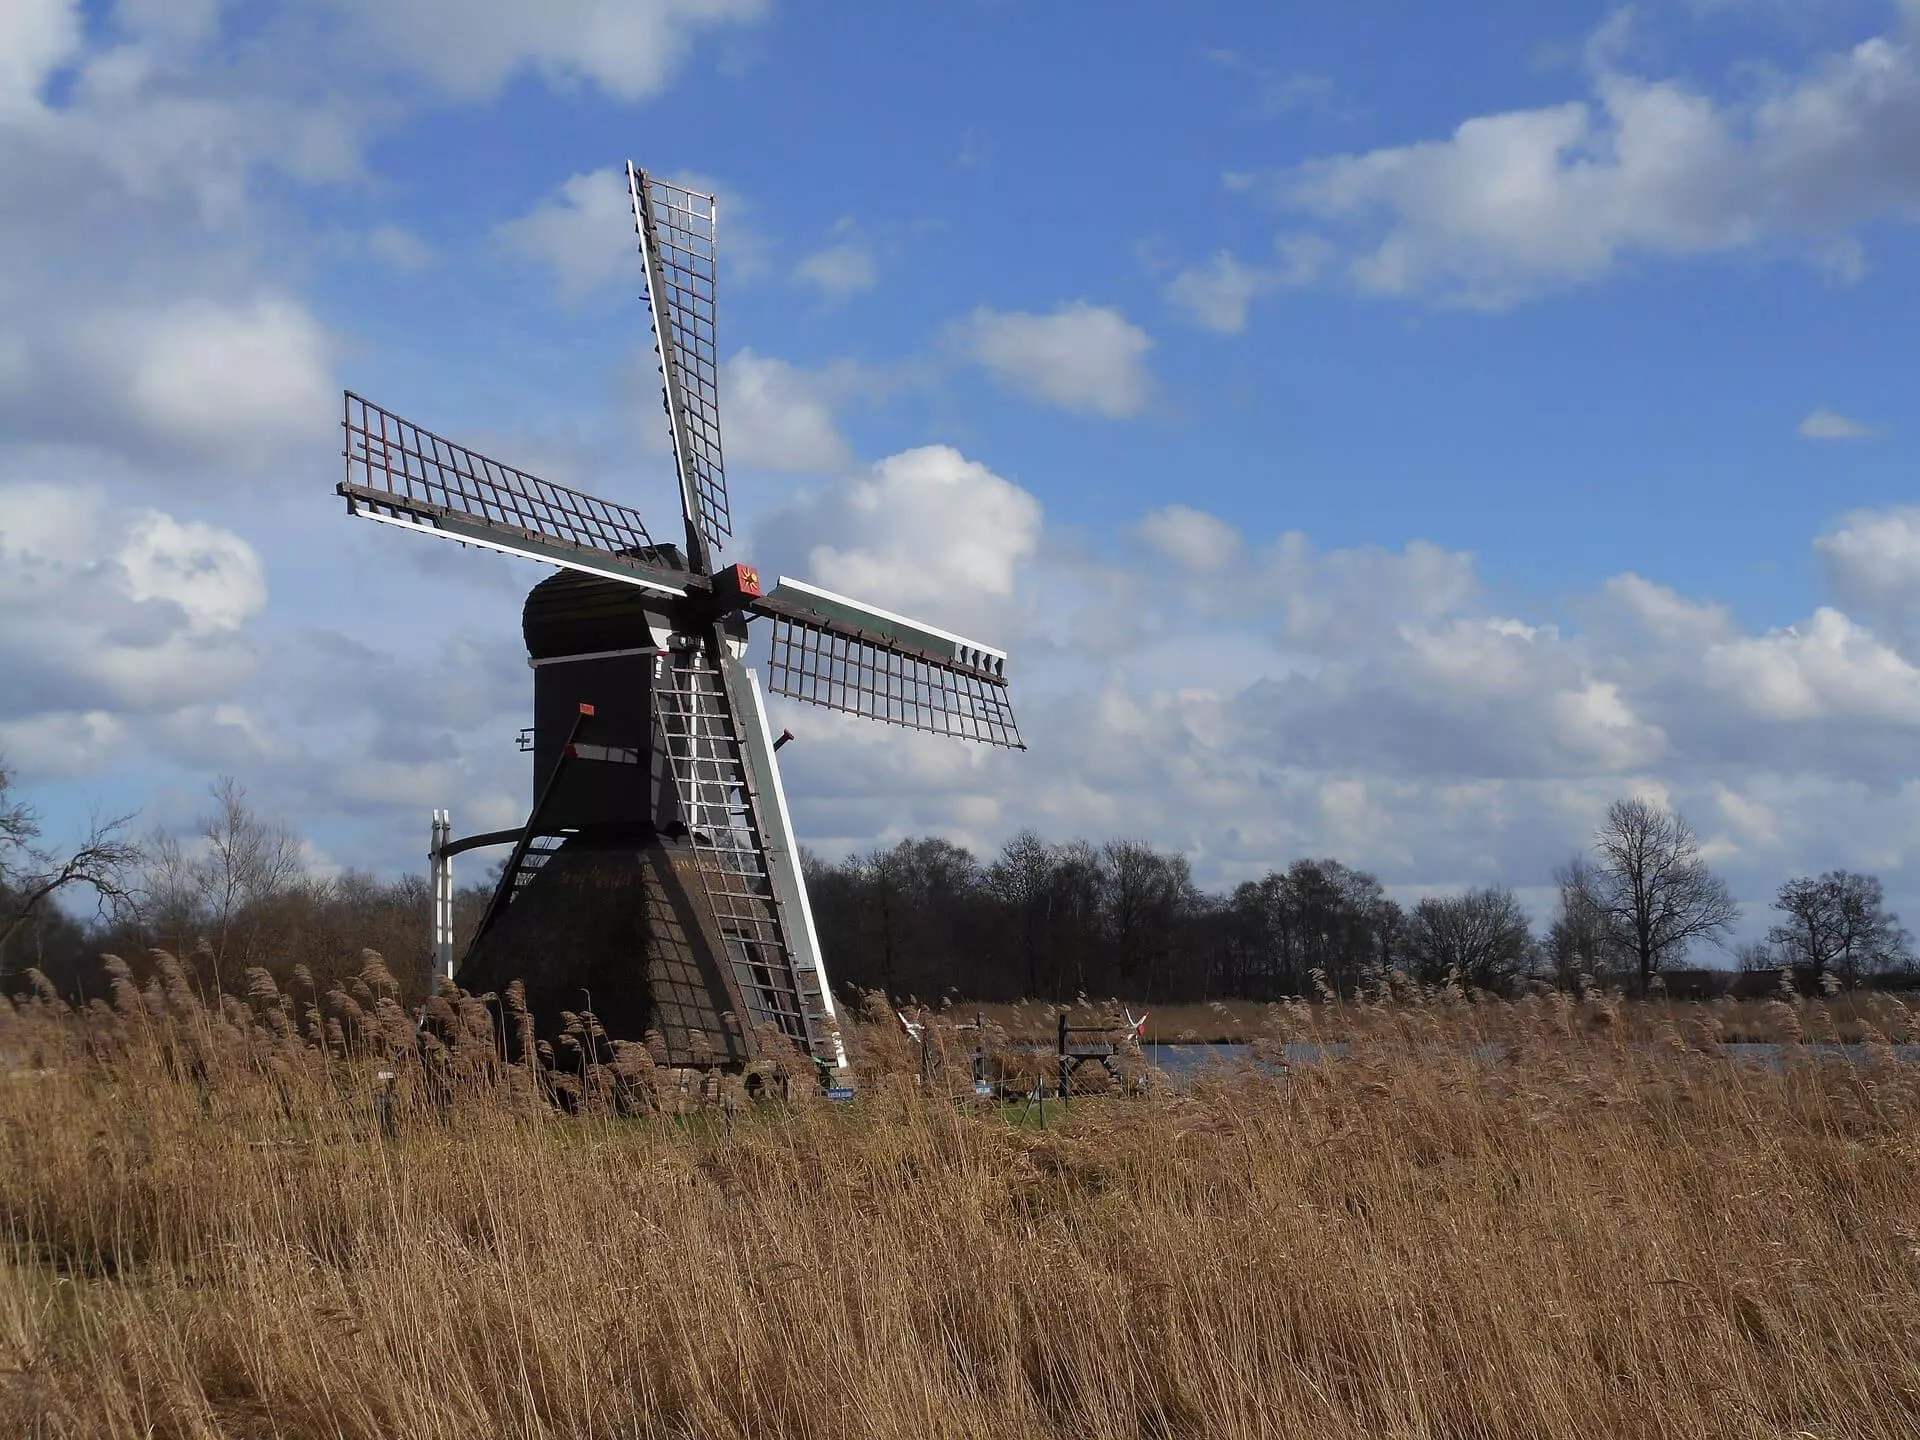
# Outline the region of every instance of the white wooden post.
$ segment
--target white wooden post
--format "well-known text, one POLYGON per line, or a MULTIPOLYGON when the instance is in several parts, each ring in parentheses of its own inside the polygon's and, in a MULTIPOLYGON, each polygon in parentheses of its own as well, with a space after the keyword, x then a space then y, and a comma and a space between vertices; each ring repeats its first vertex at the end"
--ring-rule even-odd
POLYGON ((453 896, 452 857, 444 852, 452 841, 450 811, 436 810, 433 814, 431 850, 432 932, 436 976, 451 982, 454 967, 453 946, 453 896))

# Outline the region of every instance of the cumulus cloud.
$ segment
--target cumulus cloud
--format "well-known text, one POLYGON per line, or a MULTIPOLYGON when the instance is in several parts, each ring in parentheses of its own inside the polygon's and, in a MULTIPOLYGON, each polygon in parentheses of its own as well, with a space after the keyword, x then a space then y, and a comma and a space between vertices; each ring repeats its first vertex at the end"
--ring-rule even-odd
MULTIPOLYGON (((306 535, 272 557, 278 615, 266 616, 265 564, 240 533, 289 533, 270 487, 325 466, 339 414, 334 368, 342 345, 304 295, 314 260, 415 271, 434 258, 417 233, 367 216, 316 234, 328 187, 367 182, 367 142, 426 105, 486 96, 524 79, 634 99, 657 92, 704 37, 751 23, 765 8, 758 0, 563 1, 559 9, 417 0, 333 0, 318 9, 273 0, 240 13, 216 0, 124 0, 91 9, 74 0, 17 0, 0 6, 0 415, 0 749, 35 778, 114 771, 143 780, 168 763, 214 771, 244 768, 293 815, 321 818, 461 795, 504 825, 524 798, 500 778, 498 714, 476 677, 519 707, 528 686, 510 600, 484 654, 432 635, 436 608, 417 604, 406 564, 356 567, 349 616, 408 612, 418 621, 380 666, 361 656, 310 686, 323 645, 276 643, 327 559, 306 535), (354 674, 384 671, 385 694, 405 697, 410 712, 380 712, 377 695, 342 715, 354 674), (177 497, 186 484, 227 486, 220 525, 196 520, 177 497), (434 697, 458 697, 463 708, 443 721, 434 697), (449 658, 396 652, 440 644, 449 658)), ((546 260, 568 283, 595 284, 593 256, 566 244, 555 219, 546 260)), ((622 192, 610 235, 617 258, 634 249, 622 192)), ((734 227, 729 265, 755 249, 734 227)), ((461 615, 492 602, 468 594, 461 615)), ((353 566, 350 540, 332 560, 353 566)))
POLYGON ((866 386, 865 372, 850 362, 841 362, 822 371, 812 371, 744 349, 726 361, 721 379, 727 460, 751 467, 800 472, 827 472, 845 469, 852 461, 852 451, 837 425, 836 408, 866 386))
MULTIPOLYGON (((620 282, 637 294, 645 283, 634 230, 625 166, 574 174, 526 215, 496 225, 493 236, 512 252, 553 268, 562 304, 575 305, 606 286, 620 282)), ((751 210, 746 202, 711 177, 693 172, 661 177, 685 189, 715 197, 722 267, 738 277, 752 277, 767 268, 767 241, 744 218, 751 210)))
POLYGON ((1833 718, 1866 720, 1905 727, 1920 725, 1920 673, 1879 637, 1834 608, 1822 607, 1806 623, 1709 647, 1703 657, 1706 681, 1732 694, 1748 714, 1758 720, 1809 721, 1833 718))
POLYGON ((0 719, 90 728, 95 734, 127 715, 164 713, 226 693, 251 673, 258 657, 247 627, 267 603, 261 559, 243 539, 224 529, 151 510, 115 510, 98 491, 69 486, 0 485, 0 675, 0 719))
POLYGON ((1869 618, 1886 633, 1910 645, 1920 634, 1920 507, 1897 507, 1881 511, 1859 511, 1846 515, 1813 543, 1834 594, 1843 604, 1869 618))
POLYGON ((194 298, 158 305, 101 306, 15 337, 11 352, 0 342, 0 410, 15 441, 113 442, 132 453, 212 460, 231 466, 257 464, 284 446, 322 437, 332 425, 338 400, 333 381, 330 338, 303 303, 284 295, 267 294, 233 302, 194 298))
POLYGON ((1852 440, 1864 438, 1872 434, 1871 428, 1856 420, 1822 406, 1808 414, 1799 424, 1798 433, 1804 438, 1819 440, 1852 440))
POLYGON ((206 301, 187 301, 150 313, 124 313, 98 317, 82 338, 88 359, 102 379, 112 376, 116 361, 126 369, 116 378, 126 389, 132 412, 157 435, 200 449, 322 433, 331 427, 334 392, 326 335, 302 303, 269 295, 234 307, 206 301))
POLYGON ((491 95, 519 73, 530 71, 560 86, 587 80, 623 102, 641 100, 661 90, 702 33, 758 20, 767 11, 765 0, 552 0, 536 8, 511 0, 339 0, 340 6, 375 55, 384 55, 427 76, 456 98, 477 99, 491 95))
POLYGON ((1311 284, 1330 257, 1331 248, 1323 238, 1311 235, 1287 235, 1277 241, 1278 263, 1268 266, 1244 263, 1227 251, 1220 251, 1206 264, 1181 271, 1168 286, 1167 297, 1195 325, 1221 333, 1238 333, 1245 329, 1252 301, 1278 288, 1311 284))
POLYGON ((77 24, 78 7, 34 1, 7 7, 0 34, 0 261, 0 426, 9 445, 59 443, 92 449, 101 463, 171 475, 188 468, 227 484, 325 433, 331 422, 333 340, 289 282, 270 275, 275 249, 259 242, 270 221, 258 198, 267 171, 308 186, 357 177, 363 118, 351 104, 275 72, 272 16, 263 18, 263 41, 241 61, 219 50, 218 13, 199 6, 124 6, 97 36, 77 24))
POLYGON ((1168 297, 1199 326, 1222 333, 1237 333, 1245 329, 1250 301, 1273 287, 1273 279, 1264 271, 1242 263, 1222 250, 1205 266, 1181 271, 1168 287, 1168 297))
POLYGON ((826 247, 803 258, 795 268, 796 275, 832 297, 843 297, 873 288, 878 280, 878 266, 869 250, 858 242, 846 241, 826 247))
POLYGON ((432 249, 414 233, 402 226, 384 223, 367 234, 366 244, 372 253, 398 270, 410 273, 424 269, 434 258, 432 249))
POLYGON ((644 282, 633 228, 630 191, 623 170, 606 169, 573 175, 529 214, 496 226, 494 234, 514 252, 553 267, 562 302, 572 306, 617 278, 637 287, 644 282))
POLYGON ((796 497, 760 526, 764 547, 800 577, 889 609, 922 607, 914 613, 934 623, 954 625, 1004 617, 1021 567, 1032 557, 1041 529, 1041 506, 1031 494, 952 448, 935 445, 899 453, 838 482, 796 497))
POLYGON ((1285 208, 1320 219, 1341 250, 1340 274, 1361 291, 1482 307, 1501 307, 1553 288, 1594 280, 1635 254, 1678 256, 1735 250, 1770 242, 1800 245, 1812 258, 1828 257, 1853 228, 1881 216, 1911 216, 1920 202, 1920 76, 1912 5, 1892 31, 1816 62, 1797 77, 1766 86, 1752 100, 1721 100, 1676 81, 1641 78, 1618 69, 1612 42, 1589 47, 1595 70, 1591 96, 1558 105, 1472 117, 1444 138, 1321 159, 1271 177, 1270 190, 1285 208))
POLYGON ((1244 548, 1238 531, 1215 516, 1185 505, 1173 504, 1150 513, 1135 526, 1135 533, 1159 554, 1193 570, 1212 572, 1225 568, 1237 558, 1244 548))
POLYGON ((17 112, 38 107, 43 89, 51 73, 79 49, 81 38, 80 11, 76 0, 17 0, 0 13, 0 113, 17 112))
POLYGON ((1144 359, 1153 341, 1115 309, 1078 300, 1046 315, 979 308, 958 329, 964 352, 1008 386, 1070 410, 1124 419, 1145 407, 1152 387, 1144 359))
POLYGON ((121 717, 101 710, 85 711, 52 711, 17 717, 0 716, 0 754, 14 773, 39 778, 76 779, 98 774, 124 755, 130 741, 129 727, 121 717))
MULTIPOLYGON (((1336 853, 1402 884, 1544 883, 1618 794, 1659 792, 1690 812, 1741 892, 1761 899, 1792 868, 1871 863, 1906 891, 1920 787, 1903 783, 1920 723, 1920 673, 1884 630, 1828 605, 1793 626, 1753 632, 1726 610, 1628 573, 1583 600, 1581 629, 1491 606, 1470 555, 1429 544, 1322 551, 1296 533, 1261 540, 1193 507, 1165 506, 1132 526, 1139 554, 1104 560, 1046 532, 1031 497, 948 450, 915 451, 812 492, 770 519, 814 580, 1006 645, 1029 754, 983 755, 792 706, 782 715, 806 740, 787 770, 803 833, 825 848, 929 828, 989 848, 1022 824, 1050 834, 1141 832, 1186 849, 1204 876, 1236 879, 1304 853, 1336 853), (953 536, 953 563, 945 566, 936 536, 953 536)), ((1920 521, 1901 511, 1848 516, 1818 543, 1837 582, 1895 608, 1920 597, 1920 521)))

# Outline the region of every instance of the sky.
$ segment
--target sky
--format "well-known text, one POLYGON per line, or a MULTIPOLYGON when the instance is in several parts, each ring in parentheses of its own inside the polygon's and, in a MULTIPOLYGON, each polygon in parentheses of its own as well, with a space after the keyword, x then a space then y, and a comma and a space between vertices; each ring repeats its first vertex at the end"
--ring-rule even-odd
POLYGON ((531 709, 518 606, 541 568, 350 521, 337 497, 342 388, 540 476, 633 504, 671 536, 676 503, 621 171, 626 160, 719 196, 724 435, 738 532, 726 553, 1004 646, 1029 751, 993 752, 778 702, 784 776, 802 841, 833 857, 932 832, 990 853, 1012 833, 1142 839, 1188 854, 1202 883, 1224 886, 1312 854, 1373 870, 1401 898, 1501 883, 1544 914, 1553 868, 1586 842, 1610 799, 1645 794, 1682 809, 1759 929, 1781 880, 1837 867, 1871 871, 1920 919, 1920 538, 1912 366, 1920 307, 1920 0, 1651 0, 1629 8, 1567 3, 885 3, 881 0, 317 0, 287 5, 195 0, 0 2, 0 757, 57 839, 98 813, 139 809, 139 826, 189 824, 222 774, 306 837, 312 868, 423 869, 430 811, 448 807, 461 833, 518 824, 531 777, 513 738, 531 709))

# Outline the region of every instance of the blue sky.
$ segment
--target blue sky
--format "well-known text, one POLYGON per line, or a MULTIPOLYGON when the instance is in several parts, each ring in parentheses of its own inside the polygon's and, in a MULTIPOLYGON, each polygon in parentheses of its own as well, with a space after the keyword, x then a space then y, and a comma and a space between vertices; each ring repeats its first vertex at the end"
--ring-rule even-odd
POLYGON ((1314 852, 1375 869, 1399 893, 1507 882, 1533 901, 1614 794, 1655 793, 1685 808, 1754 914, 1786 875, 1840 865, 1875 870, 1919 903, 1920 513, 1912 510, 1911 346, 1920 307, 1920 5, 1717 0, 1636 5, 796 5, 758 0, 337 0, 305 6, 15 0, 0 24, 0 751, 59 831, 103 803, 179 824, 225 772, 312 839, 314 865, 412 866, 429 808, 451 806, 461 827, 513 823, 525 800, 518 600, 538 570, 351 524, 332 497, 342 385, 523 467, 638 505, 670 532, 672 502, 617 167, 628 158, 721 195, 726 426, 743 558, 842 587, 1010 648, 1032 752, 984 756, 800 711, 787 776, 803 837, 833 853, 931 829, 989 850, 1022 824, 1053 836, 1133 834, 1182 849, 1216 883, 1314 852))

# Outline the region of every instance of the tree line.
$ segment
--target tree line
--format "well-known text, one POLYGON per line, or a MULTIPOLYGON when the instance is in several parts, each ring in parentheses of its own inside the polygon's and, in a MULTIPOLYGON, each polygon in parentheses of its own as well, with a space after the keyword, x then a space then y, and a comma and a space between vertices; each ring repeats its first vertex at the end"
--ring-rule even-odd
MULTIPOLYGON (((1510 888, 1490 885, 1402 905, 1372 875, 1333 859, 1304 859, 1216 894, 1198 888, 1185 858, 1136 840, 1052 845, 1024 831, 987 862, 941 838, 909 839, 834 863, 808 856, 807 880, 825 957, 836 982, 929 1001, 953 994, 980 1000, 1119 995, 1160 1003, 1352 993, 1368 979, 1400 973, 1416 982, 1508 991, 1530 978, 1567 987, 1596 982, 1645 993, 1702 947, 1726 944, 1740 908, 1682 815, 1650 801, 1627 797, 1610 806, 1589 847, 1556 870, 1559 903, 1540 934, 1510 888)), ((1911 938, 1887 907, 1876 877, 1834 871, 1785 883, 1773 903, 1782 920, 1735 955, 1742 970, 1797 970, 1806 984, 1830 988, 1915 969, 1911 938)))
MULTIPOLYGON (((835 862, 802 852, 823 957, 837 987, 933 1001, 952 995, 982 1001, 1114 994, 1154 1003, 1352 993, 1369 980, 1400 973, 1416 982, 1509 991, 1526 979, 1649 990, 1702 946, 1726 945, 1740 912, 1683 815, 1632 797, 1612 804, 1588 847, 1557 870, 1558 905, 1539 934, 1509 887, 1486 886, 1401 904, 1371 874, 1334 859, 1305 859, 1216 893, 1198 887, 1185 857, 1137 840, 1054 844, 1022 831, 987 861, 942 838, 908 839, 835 862)), ((251 966, 325 985, 358 974, 363 949, 379 951, 411 996, 430 986, 427 885, 423 876, 310 875, 294 832, 256 813, 230 778, 211 786, 207 812, 187 830, 133 833, 131 816, 98 820, 82 843, 63 850, 45 845, 38 818, 0 771, 0 989, 17 988, 34 968, 72 995, 104 993, 100 956, 165 950, 179 957, 207 989, 240 989, 251 966), (91 917, 60 900, 94 899, 91 917)), ((1874 876, 1834 871, 1787 880, 1773 900, 1778 923, 1734 956, 1743 970, 1796 970, 1810 985, 1849 986, 1917 968, 1911 941, 1874 876)), ((456 936, 472 933, 492 889, 484 882, 456 893, 456 936)))
MULTIPOLYGON (((323 990, 359 975, 365 949, 380 952, 410 997, 429 989, 429 886, 423 874, 384 879, 352 870, 326 877, 308 873, 303 844, 289 828, 254 811, 239 783, 225 777, 210 787, 206 812, 187 828, 134 831, 132 815, 96 819, 83 842, 63 850, 45 844, 38 814, 15 796, 6 771, 0 768, 0 992, 20 989, 35 969, 71 998, 89 999, 107 994, 104 955, 136 959, 158 949, 176 955, 205 993, 245 991, 249 967, 264 967, 283 983, 300 975, 323 990)), ((472 931, 489 890, 471 886, 456 895, 456 917, 472 931)))

